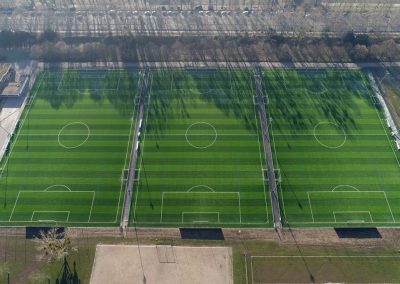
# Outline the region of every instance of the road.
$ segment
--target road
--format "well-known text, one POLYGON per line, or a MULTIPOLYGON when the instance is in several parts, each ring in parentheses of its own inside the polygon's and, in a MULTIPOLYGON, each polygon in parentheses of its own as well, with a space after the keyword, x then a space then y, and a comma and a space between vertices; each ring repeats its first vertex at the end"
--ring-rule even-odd
POLYGON ((95 36, 132 34, 137 35, 230 35, 263 34, 272 31, 290 33, 295 36, 302 33, 319 34, 325 32, 342 33, 352 30, 356 32, 367 32, 371 31, 393 33, 400 32, 400 5, 396 4, 365 6, 354 10, 348 5, 332 5, 317 7, 307 7, 294 8, 278 5, 270 5, 255 4, 263 1, 248 1, 246 6, 241 4, 229 5, 232 1, 226 0, 227 5, 214 5, 219 9, 214 11, 192 11, 193 6, 183 6, 183 10, 177 11, 178 6, 167 6, 168 10, 163 10, 161 5, 148 6, 146 1, 112 1, 113 5, 104 0, 74 0, 74 9, 70 9, 71 1, 56 0, 52 1, 34 1, 35 6, 29 5, 30 1, 17 0, 16 4, 2 0, 0 4, 0 30, 7 30, 33 32, 42 32, 46 30, 51 30, 67 35, 88 35, 95 36), (245 7, 253 7, 252 13, 244 12, 245 7), (347 6, 351 10, 344 10, 347 6))

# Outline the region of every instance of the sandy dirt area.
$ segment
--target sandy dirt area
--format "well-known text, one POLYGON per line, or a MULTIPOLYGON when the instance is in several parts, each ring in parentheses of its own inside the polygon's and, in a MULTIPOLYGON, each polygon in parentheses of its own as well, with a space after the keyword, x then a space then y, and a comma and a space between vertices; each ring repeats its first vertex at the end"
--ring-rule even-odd
POLYGON ((123 284, 126 283, 132 284, 139 283, 187 284, 185 283, 196 284, 210 283, 229 284, 233 283, 232 252, 232 248, 220 247, 186 247, 164 246, 145 246, 125 245, 97 245, 96 252, 90 284, 115 283, 123 284))

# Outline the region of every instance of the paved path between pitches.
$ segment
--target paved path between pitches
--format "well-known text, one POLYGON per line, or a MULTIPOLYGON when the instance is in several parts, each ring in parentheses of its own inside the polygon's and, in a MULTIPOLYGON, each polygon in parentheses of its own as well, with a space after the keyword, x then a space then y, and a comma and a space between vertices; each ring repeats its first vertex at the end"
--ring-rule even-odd
POLYGON ((277 186, 274 167, 269 131, 269 118, 265 107, 264 94, 265 91, 262 84, 263 80, 261 67, 257 64, 254 68, 254 76, 256 87, 256 93, 259 111, 260 120, 260 124, 262 132, 264 155, 265 161, 267 166, 268 184, 270 192, 271 202, 273 216, 274 228, 281 228, 281 215, 279 201, 278 197, 277 186))
POLYGON ((129 219, 131 211, 134 183, 134 179, 136 174, 137 162, 139 148, 140 139, 139 135, 142 124, 143 119, 145 110, 146 100, 148 98, 149 82, 149 77, 150 73, 149 69, 145 69, 142 81, 140 88, 139 105, 139 109, 137 114, 135 124, 134 122, 135 128, 133 134, 130 163, 128 175, 128 179, 126 183, 125 191, 124 195, 123 212, 121 220, 121 228, 126 228, 129 223, 129 219))

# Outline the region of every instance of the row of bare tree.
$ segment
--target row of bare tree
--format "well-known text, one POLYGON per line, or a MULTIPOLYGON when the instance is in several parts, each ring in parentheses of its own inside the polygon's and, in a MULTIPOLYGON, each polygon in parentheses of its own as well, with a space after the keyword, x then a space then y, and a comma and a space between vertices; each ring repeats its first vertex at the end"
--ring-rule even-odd
POLYGON ((395 39, 387 38, 377 38, 349 41, 348 34, 342 38, 295 38, 273 35, 265 37, 151 37, 125 37, 90 40, 72 40, 67 38, 37 43, 30 46, 31 59, 52 62, 125 61, 131 62, 146 61, 180 61, 184 62, 193 61, 277 61, 288 62, 292 61, 307 62, 394 61, 400 61, 400 44, 395 39))

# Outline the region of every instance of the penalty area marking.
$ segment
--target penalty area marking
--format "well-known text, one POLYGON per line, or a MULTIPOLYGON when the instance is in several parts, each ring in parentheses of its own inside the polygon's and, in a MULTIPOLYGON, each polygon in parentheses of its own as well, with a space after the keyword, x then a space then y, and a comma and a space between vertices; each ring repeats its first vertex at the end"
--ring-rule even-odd
MULTIPOLYGON (((92 213, 95 197, 95 191, 18 191, 18 194, 16 199, 8 222, 18 222, 16 221, 12 221, 12 218, 19 199, 20 197, 21 192, 30 193, 68 193, 72 194, 79 193, 90 193, 94 196, 93 197, 91 201, 91 205, 90 210, 88 214, 89 215, 88 220, 88 221, 84 223, 90 223, 90 221, 92 213)), ((29 222, 31 221, 24 220, 19 221, 22 222, 29 222)), ((36 210, 34 211, 38 212, 40 211, 36 210)), ((81 223, 83 222, 78 222, 81 223)))
POLYGON ((211 192, 215 192, 215 190, 209 186, 205 185, 198 185, 194 186, 187 190, 186 192, 190 192, 194 189, 199 188, 205 188, 211 191, 211 192))
MULTIPOLYGON (((217 215, 217 223, 220 223, 220 212, 182 212, 182 225, 184 222, 184 217, 186 213, 186 215, 193 214, 197 214, 201 215, 210 214, 217 215)), ((206 220, 193 220, 192 223, 207 223, 210 221, 206 220)))
MULTIPOLYGON (((56 185, 52 185, 43 190, 43 191, 47 191, 52 188, 57 187, 61 187, 67 189, 67 191, 73 192, 72 191, 68 186, 61 184, 54 184, 56 185)), ((52 190, 52 192, 55 192, 55 190, 52 190)))
MULTIPOLYGON (((192 124, 187 128, 187 129, 185 133, 185 137, 188 144, 193 147, 197 149, 205 149, 210 147, 216 142, 218 135, 216 128, 211 124, 206 122, 197 122, 192 124), (214 132, 214 138, 208 145, 204 146, 197 146, 191 143, 189 139, 188 140, 188 136, 193 136, 195 135, 191 134, 188 133, 193 126, 197 126, 195 125, 206 125, 212 128, 214 132)), ((202 135, 206 136, 210 136, 210 134, 196 134, 196 136, 200 136, 202 135)))
MULTIPOLYGON (((67 217, 65 221, 59 221, 58 222, 68 222, 69 221, 70 211, 33 211, 31 218, 31 221, 33 221, 34 215, 36 213, 67 213, 67 217)), ((37 220, 40 222, 48 221, 57 222, 56 220, 37 220)))
POLYGON ((336 191, 336 189, 343 187, 352 189, 354 190, 339 190, 336 192, 342 192, 355 191, 359 191, 357 192, 361 191, 356 187, 351 185, 344 184, 342 185, 338 185, 334 187, 331 191, 332 192, 336 191))
MULTIPOLYGON (((359 191, 307 191, 307 194, 309 202, 310 210, 312 218, 312 222, 315 223, 333 223, 331 222, 319 222, 321 221, 315 222, 315 220, 312 205, 310 195, 310 193, 324 193, 324 195, 326 195, 334 193, 340 194, 341 193, 361 193, 359 194, 366 193, 379 193, 383 194, 384 199, 386 202, 387 208, 389 209, 390 215, 392 219, 392 222, 387 222, 390 223, 395 223, 396 221, 395 219, 385 191, 363 191, 357 190, 359 191)), ((342 212, 340 211, 332 211, 335 212, 342 212)), ((355 212, 357 211, 352 211, 355 212)))
POLYGON ((311 93, 315 95, 318 95, 325 94, 328 90, 323 82, 319 81, 317 82, 319 82, 319 86, 321 86, 322 87, 320 91, 313 91, 307 88, 306 87, 306 91, 311 93))
MULTIPOLYGON (((62 127, 57 136, 58 142, 60 146, 66 149, 74 149, 79 147, 83 145, 89 139, 90 135, 90 129, 88 125, 86 123, 78 121, 79 122, 73 122, 69 123, 62 127), (83 125, 87 130, 87 131, 86 137, 81 143, 74 146, 67 146, 63 144, 60 140, 60 136, 62 135, 62 131, 66 128, 72 125, 83 125)), ((80 134, 75 134, 78 135, 82 135, 80 134)))
POLYGON ((329 149, 336 149, 341 147, 345 144, 347 140, 347 136, 344 130, 337 125, 336 123, 330 122, 319 122, 319 123, 315 125, 313 132, 314 137, 316 140, 320 145, 329 149), (330 136, 344 136, 343 142, 340 144, 336 146, 331 146, 327 145, 323 142, 318 139, 316 132, 317 128, 321 125, 333 125, 336 127, 341 129, 343 133, 344 134, 330 134, 330 136))
MULTIPOLYGON (((335 223, 337 223, 337 220, 336 215, 343 214, 350 214, 354 213, 359 214, 359 213, 363 214, 367 213, 368 214, 370 219, 370 223, 372 223, 374 222, 371 214, 370 211, 333 211, 333 215, 335 223)), ((365 220, 348 220, 344 222, 351 223, 366 223, 365 220)), ((341 223, 343 222, 338 222, 341 223)))
MULTIPOLYGON (((241 201, 240 192, 196 192, 187 192, 189 191, 184 192, 180 192, 176 191, 172 192, 164 192, 166 191, 162 192, 161 210, 160 215, 160 222, 158 223, 163 223, 163 217, 164 199, 164 195, 167 194, 218 194, 232 194, 237 195, 238 199, 238 206, 239 217, 239 221, 240 225, 242 222, 241 205, 241 201)), ((219 217, 218 215, 218 219, 219 221, 219 217)))

